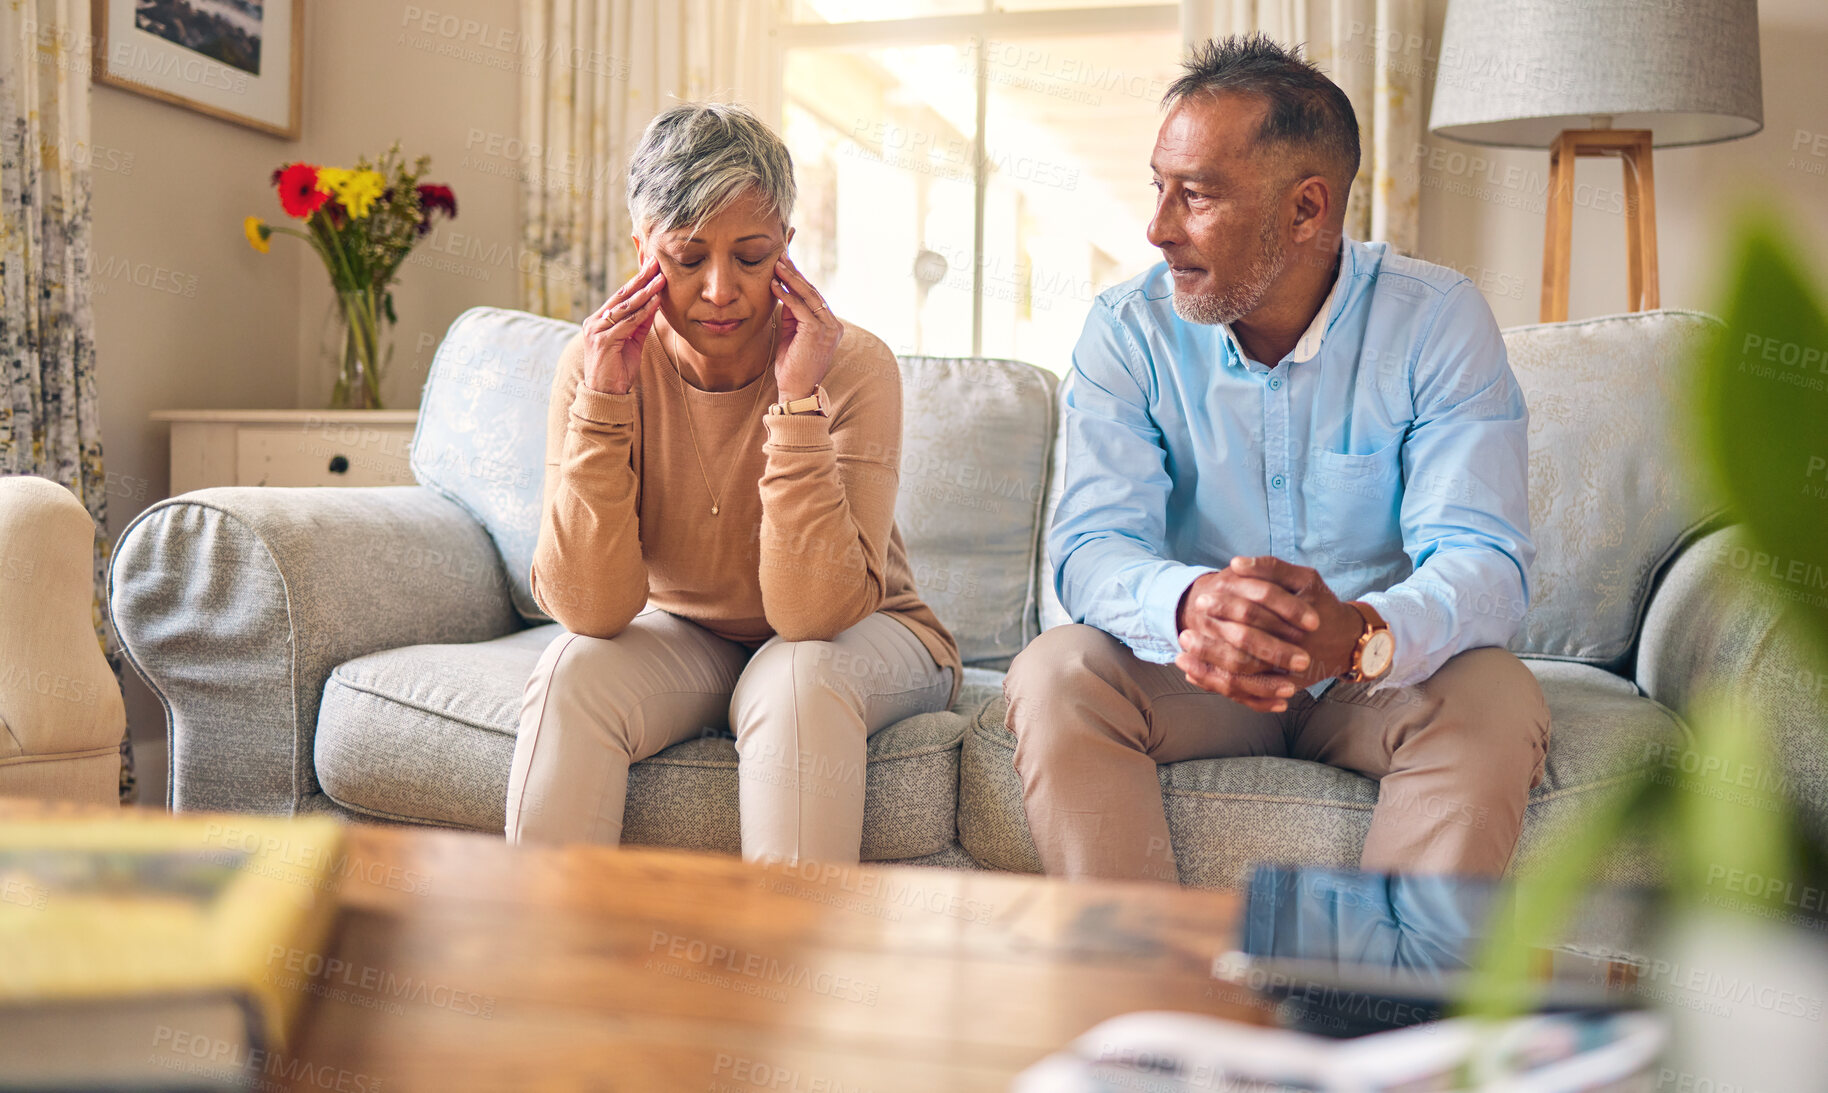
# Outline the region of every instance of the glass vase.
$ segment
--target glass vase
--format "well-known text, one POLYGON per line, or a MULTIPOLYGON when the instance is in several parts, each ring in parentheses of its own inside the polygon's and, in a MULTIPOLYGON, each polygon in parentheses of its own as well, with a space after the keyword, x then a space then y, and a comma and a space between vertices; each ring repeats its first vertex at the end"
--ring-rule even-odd
POLYGON ((335 378, 330 409, 382 409, 380 382, 391 356, 392 346, 386 340, 385 317, 382 311, 382 290, 371 288, 337 289, 325 338, 326 353, 334 370, 335 378))

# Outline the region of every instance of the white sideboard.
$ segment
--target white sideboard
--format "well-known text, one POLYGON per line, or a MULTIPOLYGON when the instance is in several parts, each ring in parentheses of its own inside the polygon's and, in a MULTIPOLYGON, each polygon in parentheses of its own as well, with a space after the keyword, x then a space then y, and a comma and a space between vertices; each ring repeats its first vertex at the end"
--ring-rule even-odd
POLYGON ((418 411, 248 410, 172 410, 152 413, 151 420, 170 423, 170 495, 213 486, 389 486, 414 484, 408 461, 418 411))

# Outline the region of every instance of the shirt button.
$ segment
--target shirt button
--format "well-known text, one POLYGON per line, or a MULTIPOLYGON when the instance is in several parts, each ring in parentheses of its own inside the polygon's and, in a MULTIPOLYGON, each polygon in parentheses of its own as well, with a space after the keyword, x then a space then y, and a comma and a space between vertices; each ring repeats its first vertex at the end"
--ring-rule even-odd
POLYGON ((1282 385, 1280 377, 1270 378, 1269 386, 1273 390, 1279 390, 1282 385))
POLYGON ((1284 477, 1279 474, 1272 477, 1271 484, 1274 489, 1282 489, 1284 485, 1284 477))

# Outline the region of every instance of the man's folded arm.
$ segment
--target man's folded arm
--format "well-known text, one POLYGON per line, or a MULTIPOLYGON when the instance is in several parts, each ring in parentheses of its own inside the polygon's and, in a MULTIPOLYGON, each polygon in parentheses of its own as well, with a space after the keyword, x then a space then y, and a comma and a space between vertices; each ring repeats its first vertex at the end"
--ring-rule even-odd
POLYGON ((1415 568, 1410 576, 1388 589, 1360 597, 1385 617, 1397 647, 1392 667, 1373 689, 1402 686, 1427 680, 1451 657, 1470 648, 1506 645, 1516 632, 1529 602, 1528 572, 1535 553, 1529 530, 1527 411, 1491 310, 1470 282, 1462 282, 1449 292, 1412 370, 1415 420, 1403 448, 1404 494, 1400 518, 1406 550, 1415 568))
POLYGON ((1067 445, 1062 498, 1047 534, 1056 591, 1069 617, 1112 633, 1144 660, 1167 664, 1178 654, 1177 609, 1185 589, 1210 567, 1181 564, 1166 557, 1166 519, 1172 483, 1167 473, 1162 435, 1149 413, 1142 351, 1100 303, 1094 305, 1074 354, 1074 374, 1066 400, 1062 441, 1067 445))

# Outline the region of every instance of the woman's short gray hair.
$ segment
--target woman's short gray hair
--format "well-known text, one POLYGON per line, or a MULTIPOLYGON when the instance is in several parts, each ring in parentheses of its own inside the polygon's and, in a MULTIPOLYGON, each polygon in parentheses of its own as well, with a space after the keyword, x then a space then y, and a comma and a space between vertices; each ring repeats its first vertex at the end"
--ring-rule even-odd
POLYGON ((626 187, 628 207, 632 223, 640 232, 669 231, 688 226, 694 228, 720 213, 745 191, 753 189, 778 215, 785 226, 797 197, 790 154, 781 139, 751 110, 735 103, 683 103, 661 112, 649 122, 629 163, 626 187))

